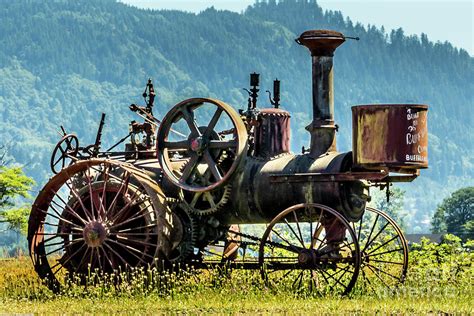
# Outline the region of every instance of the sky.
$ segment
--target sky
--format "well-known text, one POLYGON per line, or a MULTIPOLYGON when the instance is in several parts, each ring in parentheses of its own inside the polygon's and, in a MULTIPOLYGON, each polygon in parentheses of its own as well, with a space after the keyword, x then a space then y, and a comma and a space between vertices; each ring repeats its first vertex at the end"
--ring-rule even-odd
MULTIPOLYGON (((387 31, 401 27, 405 30, 405 35, 426 33, 431 41, 449 41, 456 47, 467 50, 474 57, 473 36, 473 20, 474 0, 379 0, 316 0, 324 10, 340 10, 344 16, 349 16, 353 22, 359 22, 365 25, 370 24, 379 27, 383 25, 387 31)), ((249 5, 253 4, 255 0, 119 0, 141 8, 164 9, 177 9, 197 13, 211 6, 220 9, 241 12, 249 5)))

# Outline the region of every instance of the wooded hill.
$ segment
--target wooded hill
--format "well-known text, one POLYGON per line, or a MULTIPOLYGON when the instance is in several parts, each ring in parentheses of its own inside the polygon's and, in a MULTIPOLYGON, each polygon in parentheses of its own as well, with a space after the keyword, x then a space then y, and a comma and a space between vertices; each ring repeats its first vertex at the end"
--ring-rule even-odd
MULTIPOLYGON (((166 10, 156 11, 139 9, 111 0, 46 1, 19 0, 9 2, 3 1, 0 8, 0 144, 6 145, 11 156, 42 185, 50 174, 48 162, 53 145, 59 138, 57 131, 61 124, 69 131, 77 133, 84 143, 92 143, 101 112, 108 114, 103 138, 110 144, 127 134, 127 123, 135 117, 128 111, 128 104, 141 102, 141 93, 148 77, 153 78, 158 91, 158 100, 155 112, 161 117, 173 105, 186 97, 209 96, 221 99, 238 108, 246 107, 246 95, 242 89, 248 85, 248 74, 255 71, 261 73, 262 92, 271 88, 271 82, 276 77, 282 81, 282 106, 292 113, 292 149, 297 152, 308 145, 309 135, 303 128, 311 121, 311 71, 309 54, 306 49, 295 44, 294 40, 302 31, 321 28, 338 30, 349 36, 359 36, 361 41, 348 41, 337 50, 335 58, 335 96, 336 120, 340 128, 338 137, 339 151, 351 150, 351 106, 356 104, 405 102, 429 104, 429 146, 430 166, 416 182, 405 186, 409 228, 413 231, 428 231, 428 222, 438 202, 457 188, 474 184, 473 58, 464 50, 458 50, 448 43, 433 43, 425 36, 406 36, 402 30, 385 30, 356 23, 336 12, 324 12, 314 0, 287 0, 256 3, 241 14, 211 8, 197 14, 166 10)), ((263 92, 259 101, 262 107, 269 102, 263 92)))

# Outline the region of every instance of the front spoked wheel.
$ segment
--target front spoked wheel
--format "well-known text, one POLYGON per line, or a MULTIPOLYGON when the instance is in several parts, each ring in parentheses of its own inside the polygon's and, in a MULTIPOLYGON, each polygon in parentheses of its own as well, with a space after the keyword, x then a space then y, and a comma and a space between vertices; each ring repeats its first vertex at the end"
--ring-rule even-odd
POLYGON ((289 289, 294 293, 314 292, 322 295, 329 294, 349 294, 356 282, 360 265, 360 253, 356 235, 347 220, 335 210, 320 204, 298 204, 283 211, 270 223, 262 238, 259 251, 259 262, 262 276, 267 285, 274 289, 289 289))
POLYGON ((368 206, 362 218, 359 222, 353 223, 353 228, 357 235, 359 241, 361 253, 361 272, 362 276, 358 284, 361 289, 375 292, 379 290, 392 290, 405 281, 408 265, 408 248, 407 243, 402 231, 392 218, 382 211, 369 207, 368 206))

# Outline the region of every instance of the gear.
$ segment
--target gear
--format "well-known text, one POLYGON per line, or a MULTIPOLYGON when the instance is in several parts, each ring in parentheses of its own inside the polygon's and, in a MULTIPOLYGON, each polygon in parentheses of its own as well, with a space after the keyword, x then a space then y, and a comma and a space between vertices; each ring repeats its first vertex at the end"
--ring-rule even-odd
POLYGON ((232 186, 229 184, 215 189, 211 191, 201 192, 188 192, 181 189, 179 196, 182 202, 182 206, 187 212, 201 216, 212 214, 218 211, 224 207, 228 201, 231 193, 232 186))
MULTIPOLYGON (((192 192, 180 190, 179 197, 182 203, 181 203, 186 212, 200 216, 212 214, 220 210, 228 202, 231 192, 232 187, 230 183, 210 191, 200 192, 192 192)), ((218 163, 225 163, 229 155, 224 151, 219 153, 218 163)), ((202 184, 208 183, 210 173, 207 172, 199 179, 202 184)), ((183 169, 184 165, 180 168, 183 169)))
POLYGON ((196 243, 198 227, 192 215, 187 213, 182 207, 181 203, 176 203, 172 206, 173 212, 173 223, 175 224, 171 235, 172 249, 171 253, 169 257, 169 262, 173 264, 176 263, 180 263, 184 262, 193 254, 196 243))

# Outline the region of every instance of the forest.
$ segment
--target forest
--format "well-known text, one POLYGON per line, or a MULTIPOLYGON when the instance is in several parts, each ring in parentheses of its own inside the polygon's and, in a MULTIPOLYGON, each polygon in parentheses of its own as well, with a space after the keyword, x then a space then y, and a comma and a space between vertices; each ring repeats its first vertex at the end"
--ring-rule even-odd
POLYGON ((473 58, 464 50, 453 47, 449 42, 431 42, 427 35, 406 35, 402 29, 387 30, 357 23, 339 12, 323 11, 314 0, 259 1, 241 13, 208 9, 197 14, 168 10, 143 10, 112 0, 98 1, 20 0, 2 3, 0 13, 0 141, 7 153, 6 160, 24 167, 25 173, 37 181, 33 197, 51 174, 48 166, 52 148, 59 139, 58 129, 62 124, 67 131, 76 133, 84 145, 93 142, 101 111, 107 114, 104 137, 106 147, 127 134, 129 120, 136 119, 128 110, 128 104, 142 102, 141 93, 148 77, 154 80, 158 94, 155 114, 162 117, 169 108, 186 97, 207 96, 221 99, 238 109, 246 107, 248 74, 255 71, 261 74, 262 83, 259 107, 269 106, 264 90, 270 89, 273 79, 278 78, 282 83, 282 107, 292 114, 292 150, 298 152, 309 143, 309 135, 304 128, 311 120, 311 70, 308 52, 293 42, 301 32, 310 29, 335 29, 349 36, 358 36, 360 41, 348 41, 338 49, 335 58, 335 95, 336 121, 339 125, 338 144, 340 151, 351 151, 351 106, 358 104, 383 103, 420 103, 429 105, 429 169, 423 171, 415 183, 400 187, 405 191, 405 220, 408 232, 428 232, 436 205, 457 188, 474 185, 474 169, 473 58))

